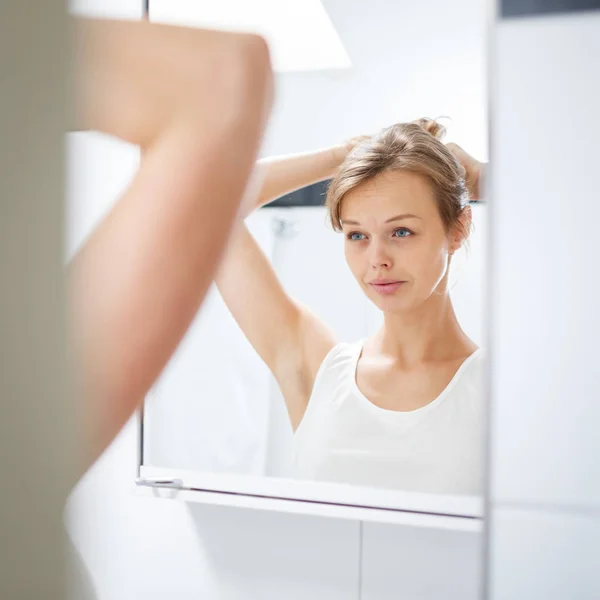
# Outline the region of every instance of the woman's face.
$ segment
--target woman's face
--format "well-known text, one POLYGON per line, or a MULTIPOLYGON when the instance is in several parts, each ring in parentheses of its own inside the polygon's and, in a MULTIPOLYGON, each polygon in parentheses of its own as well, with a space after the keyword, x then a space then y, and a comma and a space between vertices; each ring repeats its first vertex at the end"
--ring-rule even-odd
POLYGON ((449 258, 456 244, 446 232, 438 210, 433 190, 425 177, 408 171, 396 171, 383 173, 352 190, 342 199, 341 218, 345 241, 345 256, 351 270, 364 292, 384 312, 405 312, 418 307, 435 292, 444 291, 449 264, 449 258))

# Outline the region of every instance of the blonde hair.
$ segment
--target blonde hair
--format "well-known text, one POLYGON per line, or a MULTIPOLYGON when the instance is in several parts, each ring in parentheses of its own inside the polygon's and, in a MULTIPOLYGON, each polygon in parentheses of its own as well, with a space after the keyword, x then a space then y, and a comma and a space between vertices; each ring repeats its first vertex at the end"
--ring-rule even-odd
POLYGON ((447 231, 460 223, 459 218, 462 211, 469 201, 464 179, 464 169, 450 151, 441 141, 445 133, 445 128, 435 120, 424 118, 413 122, 396 124, 383 130, 375 136, 363 138, 348 155, 338 170, 328 189, 326 203, 331 224, 336 231, 342 231, 341 204, 346 194, 360 185, 384 172, 391 171, 409 171, 423 175, 428 179, 434 190, 440 216, 447 231))

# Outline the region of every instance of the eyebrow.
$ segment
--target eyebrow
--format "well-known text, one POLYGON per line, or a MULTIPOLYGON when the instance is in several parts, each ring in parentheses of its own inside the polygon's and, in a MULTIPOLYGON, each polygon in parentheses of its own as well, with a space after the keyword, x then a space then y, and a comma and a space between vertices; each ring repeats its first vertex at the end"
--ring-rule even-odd
MULTIPOLYGON (((413 218, 414 219, 422 219, 418 216, 413 214, 401 214, 386 220, 385 223, 390 223, 395 221, 413 218)), ((358 226, 361 224, 357 221, 351 220, 342 220, 342 225, 354 225, 358 226)))

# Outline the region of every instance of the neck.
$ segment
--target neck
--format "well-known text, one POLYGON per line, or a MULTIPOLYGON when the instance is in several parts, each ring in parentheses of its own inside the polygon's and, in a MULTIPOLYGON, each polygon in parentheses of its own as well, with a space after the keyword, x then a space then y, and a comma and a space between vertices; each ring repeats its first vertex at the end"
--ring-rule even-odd
POLYGON ((372 338, 372 342, 379 352, 407 365, 423 362, 452 359, 471 354, 477 347, 462 330, 455 314, 449 294, 446 289, 443 293, 436 292, 415 310, 405 313, 384 313, 384 324, 378 333, 372 338))

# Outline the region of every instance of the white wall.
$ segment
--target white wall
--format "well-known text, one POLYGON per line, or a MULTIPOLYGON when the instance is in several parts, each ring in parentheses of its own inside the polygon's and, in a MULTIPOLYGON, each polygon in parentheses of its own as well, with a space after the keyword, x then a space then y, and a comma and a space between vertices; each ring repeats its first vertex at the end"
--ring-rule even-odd
MULTIPOLYGON (((430 599, 456 597, 467 600, 477 598, 480 536, 475 534, 363 524, 355 522, 209 506, 188 506, 174 501, 143 498, 133 495, 137 441, 135 425, 132 421, 74 490, 67 511, 68 530, 87 570, 99 600, 186 598, 204 598, 208 600, 298 598, 328 599, 395 598, 409 590, 410 597, 430 599), (397 555, 405 557, 399 565, 397 555)), ((72 253, 96 221, 107 211, 133 173, 137 160, 137 150, 99 136, 73 133, 70 138, 71 157, 69 249, 72 253)), ((104 15, 139 16, 139 2, 79 2, 80 10, 104 15)))
POLYGON ((600 103, 600 11, 499 21, 495 29, 495 110, 493 116, 491 223, 493 245, 492 398, 490 599, 513 600, 537 598, 590 600, 600 598, 600 435, 600 370, 597 363, 600 328, 597 239, 600 214, 598 171, 600 121, 594 116, 600 103))
POLYGON ((463 0, 449 3, 442 0, 423 0, 418 3, 382 0, 322 0, 354 64, 350 70, 310 73, 279 74, 274 114, 264 149, 265 155, 295 152, 335 143, 354 135, 373 132, 392 123, 424 117, 448 116, 448 141, 453 140, 467 148, 480 159, 487 160, 487 125, 485 19, 486 3, 479 0, 463 0))

